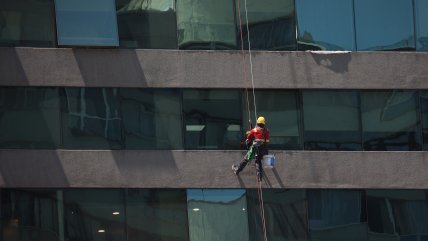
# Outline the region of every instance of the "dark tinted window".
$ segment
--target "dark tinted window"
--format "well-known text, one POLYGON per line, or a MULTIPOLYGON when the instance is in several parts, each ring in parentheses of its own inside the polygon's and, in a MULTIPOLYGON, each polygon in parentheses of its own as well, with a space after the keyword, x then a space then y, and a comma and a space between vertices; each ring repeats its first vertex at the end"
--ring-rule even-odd
POLYGON ((414 27, 412 1, 406 0, 355 0, 355 15, 357 46, 357 50, 414 50, 415 48, 414 27))
POLYGON ((33 1, 35 0, 0 0, 0 46, 20 46, 43 47, 55 47, 55 29, 54 24, 55 20, 54 13, 54 5, 53 0, 33 1))
POLYGON ((118 25, 120 42, 120 47, 131 48, 171 49, 177 49, 177 30, 175 6, 173 0, 142 1, 126 0, 116 0, 116 4, 118 25))
MULTIPOLYGON (((308 226, 307 220, 306 203, 305 190, 287 190, 265 189, 263 192, 263 198, 265 219, 267 230, 267 240, 274 241, 304 241, 308 240, 307 228, 308 226)), ((258 191, 253 189, 247 190, 249 230, 250 232, 250 241, 256 241, 263 240, 262 220, 261 220, 258 191)))
POLYGON ((424 0, 415 0, 415 18, 416 24, 415 22, 416 28, 416 42, 417 50, 420 51, 428 51, 428 1, 424 0))
POLYGON ((354 16, 353 11, 353 0, 325 0, 321 1, 317 0, 296 0, 296 6, 298 29, 298 38, 299 50, 356 50, 355 43, 354 16))
POLYGON ((190 241, 221 241, 230 240, 249 241, 248 219, 247 212, 246 191, 241 189, 188 189, 187 192, 188 207, 189 227, 190 241))
POLYGON ((185 132, 185 147, 188 149, 239 149, 240 145, 242 124, 241 115, 241 99, 239 91, 219 90, 183 90, 183 104, 185 132))
MULTIPOLYGON (((257 114, 266 118, 267 123, 266 124, 270 134, 270 138, 269 149, 301 149, 301 137, 299 133, 300 127, 299 128, 300 110, 297 101, 298 97, 298 93, 294 91, 283 91, 268 90, 264 91, 256 91, 257 114)), ((245 92, 243 95, 243 118, 245 126, 245 130, 249 130, 248 115, 245 92)), ((255 126, 255 121, 253 99, 251 91, 249 91, 249 98, 250 118, 252 119, 253 127, 255 126)))
POLYGON ((114 0, 75 0, 71 1, 67 0, 55 0, 56 16, 58 41, 58 45, 72 45, 95 46, 118 46, 117 27, 116 15, 115 11, 114 0))
POLYGON ((0 88, 0 148, 47 148, 54 149, 60 146, 60 101, 58 88, 36 88, 28 87, 24 88, 10 87, 0 88))
MULTIPOLYGON (((237 18, 241 17, 243 36, 244 48, 248 50, 248 36, 246 22, 245 2, 247 4, 248 20, 251 49, 258 50, 295 50, 296 48, 294 9, 294 0, 271 0, 267 1, 251 0, 244 1, 235 0, 236 8, 239 12, 236 14, 237 18)), ((238 28, 239 30, 239 19, 237 19, 238 28)), ((238 31, 239 42, 240 42, 240 34, 238 31)))
POLYGON ((101 241, 121 241, 126 240, 125 231, 125 217, 124 194, 123 190, 105 189, 74 189, 64 191, 64 212, 65 240, 82 241, 92 240, 101 241))
POLYGON ((361 150, 361 142, 360 121, 358 92, 354 91, 303 91, 303 108, 304 130, 304 140, 305 144, 304 148, 310 150, 361 150))
POLYGON ((126 149, 183 149, 183 138, 180 91, 172 90, 159 89, 155 90, 151 89, 130 89, 120 89, 120 102, 126 141, 126 149))
POLYGON ((11 190, 5 189, 1 191, 1 210, 2 236, 1 240, 8 241, 32 241, 36 240, 51 241, 57 241, 64 240, 60 238, 60 229, 58 212, 57 197, 57 192, 48 190, 11 190))
POLYGON ((373 151, 396 151, 421 150, 421 140, 418 125, 417 91, 380 91, 378 92, 362 92, 361 95, 362 122, 364 150, 373 151))
POLYGON ((64 146, 67 148, 98 149, 118 149, 123 146, 122 123, 120 112, 120 107, 118 95, 118 89, 114 88, 65 88, 64 94, 63 125, 64 146))
POLYGON ((236 49, 236 30, 234 10, 233 1, 227 0, 177 0, 177 12, 178 40, 180 49, 236 49))
POLYGON ((424 190, 367 190, 367 197, 368 224, 369 228, 369 241, 375 241, 392 240, 414 241, 427 240, 428 236, 428 221, 427 214, 428 214, 426 197, 424 190))
POLYGON ((362 191, 326 190, 307 190, 308 200, 309 222, 310 241, 316 241, 346 240, 351 241, 363 241, 367 240, 367 231, 366 214, 364 193, 362 191))
POLYGON ((186 190, 149 189, 129 189, 127 196, 127 223, 128 241, 155 240, 164 240, 185 241, 189 240, 188 233, 187 203, 186 200, 186 190))

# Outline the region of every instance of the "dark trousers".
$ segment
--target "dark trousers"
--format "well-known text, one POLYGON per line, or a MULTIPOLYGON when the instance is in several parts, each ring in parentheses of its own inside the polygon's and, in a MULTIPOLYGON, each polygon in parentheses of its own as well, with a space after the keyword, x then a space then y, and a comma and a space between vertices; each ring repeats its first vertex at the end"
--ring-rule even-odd
POLYGON ((255 162, 257 175, 260 177, 262 176, 263 172, 262 160, 263 156, 268 154, 268 150, 266 144, 261 144, 263 145, 255 146, 256 145, 251 146, 245 157, 240 163, 238 167, 238 172, 241 172, 251 160, 253 157, 255 152, 255 162))

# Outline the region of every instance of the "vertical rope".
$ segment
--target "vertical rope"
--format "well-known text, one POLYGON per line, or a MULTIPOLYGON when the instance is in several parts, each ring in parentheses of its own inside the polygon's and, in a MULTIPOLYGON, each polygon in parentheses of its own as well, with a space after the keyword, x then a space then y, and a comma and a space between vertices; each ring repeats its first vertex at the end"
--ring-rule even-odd
POLYGON ((250 64, 250 70, 252 86, 253 98, 254 104, 253 102, 254 108, 254 114, 256 120, 257 118, 256 99, 254 83, 253 67, 252 60, 251 48, 250 37, 249 25, 248 16, 247 4, 247 0, 244 0, 245 11, 246 19, 247 38, 248 44, 248 48, 250 64))
POLYGON ((258 186, 258 190, 259 206, 261 219, 262 223, 263 239, 265 241, 267 241, 267 233, 265 219, 264 208, 263 195, 261 185, 262 181, 257 178, 258 186))

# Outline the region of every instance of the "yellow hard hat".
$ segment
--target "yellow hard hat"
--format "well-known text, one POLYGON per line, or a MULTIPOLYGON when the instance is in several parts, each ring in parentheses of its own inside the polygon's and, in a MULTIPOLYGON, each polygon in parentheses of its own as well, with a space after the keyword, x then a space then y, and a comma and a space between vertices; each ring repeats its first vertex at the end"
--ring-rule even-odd
POLYGON ((260 116, 259 118, 258 116, 257 123, 258 124, 265 124, 266 121, 264 117, 260 116))

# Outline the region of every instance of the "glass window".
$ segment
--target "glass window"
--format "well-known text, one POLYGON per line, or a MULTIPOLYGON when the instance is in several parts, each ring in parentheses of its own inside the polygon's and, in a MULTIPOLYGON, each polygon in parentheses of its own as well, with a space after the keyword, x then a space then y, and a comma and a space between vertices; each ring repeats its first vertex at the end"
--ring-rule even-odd
MULTIPOLYGON (((301 149, 301 138, 299 134, 299 123, 300 111, 297 102, 298 95, 296 91, 286 91, 265 90, 261 91, 256 91, 257 114, 266 118, 267 123, 266 123, 270 133, 270 138, 269 149, 301 149)), ((248 115, 246 100, 246 96, 244 93, 243 100, 243 117, 245 130, 249 130, 248 115)), ((251 91, 248 92, 249 98, 250 117, 252 120, 253 126, 255 125, 254 114, 253 97, 251 91)))
POLYGON ((1 192, 1 211, 2 233, 2 237, 0 239, 6 241, 32 241, 36 240, 51 241, 65 240, 60 238, 60 227, 58 222, 59 218, 59 212, 57 204, 57 195, 55 191, 45 190, 15 190, 3 189, 1 192))
POLYGON ((178 49, 177 36, 177 26, 175 6, 173 0, 159 0, 155 1, 147 0, 116 0, 117 18, 118 22, 120 46, 126 48, 137 48, 160 49, 178 49))
POLYGON ((227 90, 192 90, 188 89, 183 91, 183 104, 185 133, 185 147, 188 149, 239 149, 242 137, 241 102, 240 92, 235 90, 231 91, 227 90))
POLYGON ((406 0, 357 0, 355 3, 355 17, 357 46, 357 50, 371 51, 374 50, 415 50, 413 11, 412 1, 406 0))
MULTIPOLYGON (((294 0, 267 0, 269 1, 251 0, 244 1, 242 0, 235 0, 236 8, 239 12, 236 14, 237 18, 241 17, 243 36, 244 48, 248 50, 248 37, 246 23, 245 1, 247 4, 247 7, 251 49, 258 50, 295 50, 296 46, 294 10, 294 0), (238 5, 240 1, 240 7, 238 5)), ((240 43, 240 33, 239 31, 237 35, 240 43)), ((238 29, 239 30, 239 19, 237 19, 238 29)))
POLYGON ((236 28, 233 2, 229 0, 177 0, 177 12, 178 40, 180 49, 236 49, 236 28))
POLYGON ((74 189, 64 191, 65 240, 82 241, 92 240, 97 241, 121 241, 126 240, 125 229, 125 219, 124 196, 123 190, 107 189, 74 189))
POLYGON ((363 241, 367 240, 367 232, 366 213, 364 193, 361 191, 345 190, 307 190, 308 200, 309 223, 310 241, 327 241, 336 240, 359 241, 363 241))
POLYGON ((221 241, 230 240, 249 241, 247 209, 245 190, 239 189, 188 189, 187 192, 188 210, 190 241, 221 241))
POLYGON ((354 16, 353 11, 353 0, 325 0, 321 1, 317 0, 296 0, 296 6, 298 30, 298 46, 299 50, 356 50, 355 43, 354 16))
POLYGON ((4 87, 0 89, 0 148, 47 148, 54 149, 60 146, 60 107, 59 88, 9 87, 4 87))
POLYGON ((405 241, 412 241, 427 240, 428 236, 427 202, 424 190, 367 190, 367 206, 368 216, 369 238, 370 241, 400 240, 405 241))
POLYGON ((128 241, 155 240, 164 240, 185 241, 189 241, 188 227, 187 208, 186 191, 182 189, 172 190, 174 189, 129 189, 127 197, 127 221, 128 241))
MULTIPOLYGON (((307 219, 305 190, 265 189, 263 193, 264 213, 267 232, 266 231, 267 240, 272 241, 304 241, 308 240, 307 228, 308 226, 307 219)), ((258 241, 263 240, 263 232, 262 228, 259 204, 258 191, 254 189, 247 190, 248 210, 248 215, 250 235, 250 241, 258 241)))
POLYGON ((126 141, 126 149, 183 149, 183 138, 181 108, 181 96, 177 90, 173 90, 159 89, 155 90, 151 89, 132 89, 120 89, 121 105, 121 111, 123 114, 123 122, 126 141))
POLYGON ((428 1, 424 0, 415 0, 415 6, 416 36, 416 40, 417 50, 420 51, 428 51, 428 1))
POLYGON ((303 91, 303 108, 304 130, 304 148, 308 150, 361 150, 361 137, 360 126, 359 105, 358 92, 354 91, 303 91))
POLYGON ((421 91, 420 94, 421 111, 422 113, 421 118, 422 118, 421 122, 422 127, 423 143, 424 150, 428 150, 428 92, 426 91, 421 91))
POLYGON ((418 125, 417 91, 385 91, 369 92, 361 92, 362 125, 363 133, 364 150, 373 151, 409 151, 421 149, 421 140, 418 125))
POLYGON ((33 1, 35 0, 0 0, 0 46, 20 46, 43 47, 55 47, 54 7, 53 0, 33 1))
POLYGON ((118 89, 114 88, 65 88, 63 119, 63 127, 64 145, 66 148, 87 149, 99 148, 112 149, 119 149, 123 147, 122 122, 120 111, 120 106, 118 94, 118 89))
POLYGON ((55 0, 58 45, 68 45, 99 46, 118 46, 117 26, 114 0, 89 0, 55 0))

